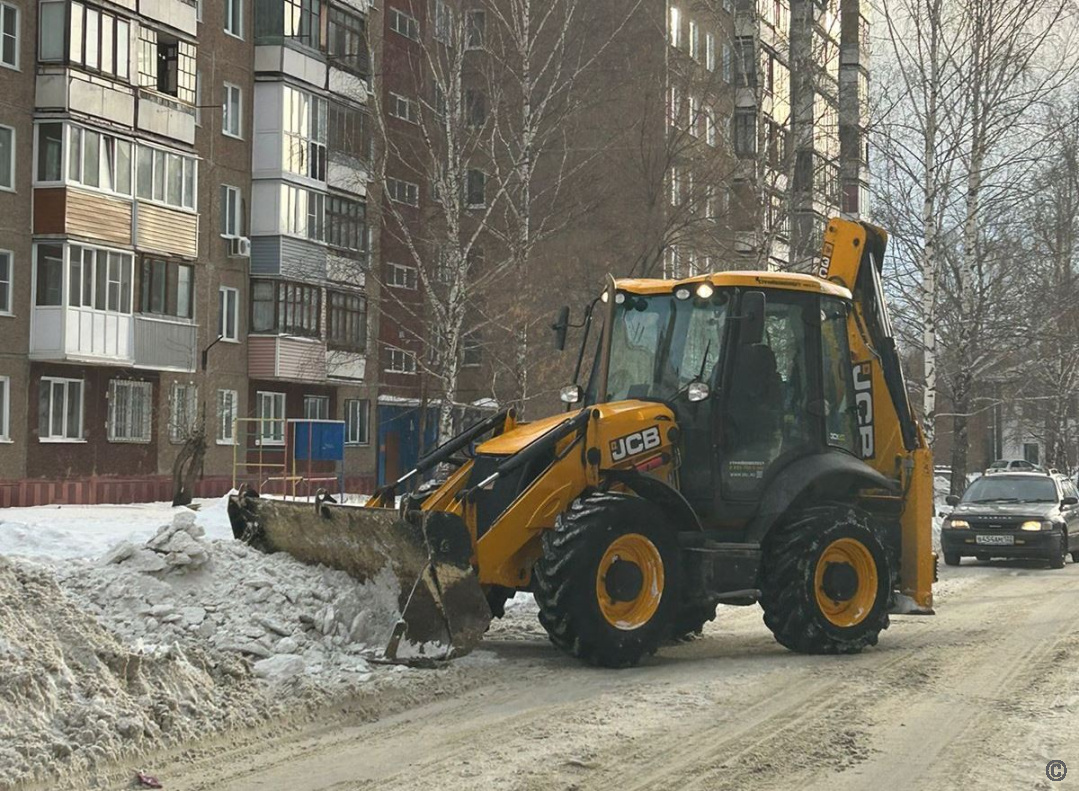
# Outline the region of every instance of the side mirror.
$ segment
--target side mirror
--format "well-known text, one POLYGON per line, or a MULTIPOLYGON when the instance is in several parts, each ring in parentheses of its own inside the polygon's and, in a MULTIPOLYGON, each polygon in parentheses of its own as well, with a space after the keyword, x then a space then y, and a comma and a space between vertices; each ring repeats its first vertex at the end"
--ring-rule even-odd
POLYGON ((560 398, 564 403, 571 404, 578 403, 581 399, 581 389, 579 385, 573 384, 561 388, 560 393, 560 398))
POLYGON ((1079 498, 1072 496, 1069 496, 1062 498, 1061 503, 1062 506, 1074 506, 1079 504, 1079 498))
POLYGON ((711 393, 709 387, 705 382, 695 381, 689 384, 687 390, 687 399, 691 402, 700 402, 708 399, 711 393))
POLYGON ((946 504, 953 507, 958 505, 960 501, 960 497, 955 495, 947 495, 945 499, 946 504))
POLYGON ((766 298, 763 291, 748 291, 743 294, 741 300, 741 313, 739 317, 741 322, 739 340, 742 345, 755 345, 762 342, 764 333, 764 322, 766 303, 766 298))
POLYGON ((569 316, 570 310, 569 306, 563 306, 560 310, 556 322, 551 326, 555 333, 555 347, 557 351, 564 351, 566 340, 569 323, 569 316))

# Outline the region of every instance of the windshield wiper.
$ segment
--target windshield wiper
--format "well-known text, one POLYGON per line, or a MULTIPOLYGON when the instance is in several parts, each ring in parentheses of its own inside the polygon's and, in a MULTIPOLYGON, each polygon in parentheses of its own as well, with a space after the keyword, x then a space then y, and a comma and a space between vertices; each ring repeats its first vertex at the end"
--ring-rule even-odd
POLYGON ((1019 498, 1010 497, 1005 498, 992 498, 973 500, 970 502, 975 503, 999 503, 1020 502, 1019 498))

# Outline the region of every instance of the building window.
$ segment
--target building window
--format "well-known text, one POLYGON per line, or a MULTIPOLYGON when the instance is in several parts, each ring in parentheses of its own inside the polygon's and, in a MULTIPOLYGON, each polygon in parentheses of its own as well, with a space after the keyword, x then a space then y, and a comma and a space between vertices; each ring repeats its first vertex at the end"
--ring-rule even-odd
POLYGON ((733 59, 732 50, 728 43, 724 43, 722 50, 722 77, 724 82, 728 84, 732 83, 733 77, 733 59))
POLYGON ((244 229, 242 207, 242 195, 239 188, 227 185, 221 185, 221 235, 228 238, 241 237, 244 229))
POLYGON ((68 34, 67 47, 67 61, 73 65, 127 82, 130 77, 130 25, 128 21, 101 10, 76 2, 70 3, 70 18, 65 17, 65 2, 44 2, 40 4, 39 45, 39 58, 46 62, 64 61, 65 30, 68 34))
POLYGON ((481 364, 482 358, 482 347, 481 340, 474 335, 469 334, 464 337, 462 343, 462 367, 477 367, 481 364))
POLYGON ((159 259, 144 258, 141 263, 141 313, 168 316, 188 319, 193 317, 194 281, 194 269, 191 265, 169 262, 159 259))
POLYGON ((243 37, 243 0, 225 0, 225 12, 224 31, 229 34, 242 39, 243 37))
POLYGON ((194 44, 180 40, 173 36, 144 26, 139 26, 138 65, 139 85, 174 97, 187 104, 195 104, 196 48, 194 44))
POLYGON ((58 183, 63 181, 63 123, 45 123, 37 126, 37 158, 36 179, 38 183, 58 183))
POLYGON ((325 227, 325 194, 286 184, 281 184, 281 195, 282 232, 317 241, 324 241, 325 227))
POLYGON ((333 6, 329 11, 327 49, 330 57, 335 65, 358 76, 367 77, 370 71, 370 65, 366 34, 366 25, 363 17, 343 7, 333 6))
POLYGON ((466 12, 466 25, 465 29, 467 49, 484 49, 485 43, 486 14, 484 10, 470 10, 466 12))
POLYGON ((82 441, 83 405, 83 381, 78 379, 44 377, 40 380, 39 391, 39 441, 82 441))
POLYGON ((283 94, 284 130, 283 141, 284 149, 283 154, 284 166, 290 172, 325 182, 326 174, 327 113, 327 100, 285 85, 283 94))
POLYGON ((169 405, 169 440, 174 443, 181 443, 188 439, 196 425, 198 409, 198 399, 197 386, 192 383, 186 383, 174 382, 171 387, 169 405))
POLYGON ((410 16, 399 9, 392 8, 388 9, 391 30, 410 39, 415 40, 419 40, 419 27, 418 22, 415 18, 410 16))
POLYGON ((346 445, 367 445, 369 441, 369 401, 365 399, 346 399, 344 403, 345 408, 346 440, 346 445))
POLYGON ((412 206, 418 206, 419 203, 418 198, 419 190, 417 185, 413 183, 393 178, 386 178, 386 190, 390 200, 412 206))
POLYGON ((326 219, 327 243, 334 247, 358 252, 366 250, 367 232, 365 206, 363 202, 336 196, 328 196, 326 207, 326 219))
POLYGON ((6 376, 0 376, 0 442, 7 442, 11 440, 10 431, 10 378, 6 376))
POLYGON ((148 443, 151 439, 152 385, 148 382, 114 379, 109 382, 108 405, 108 441, 115 442, 148 443))
POLYGON ((195 210, 196 182, 196 172, 197 164, 194 158, 139 144, 137 152, 136 173, 136 195, 141 199, 150 200, 177 208, 195 210))
POLYGON ((225 135, 242 139, 242 91, 240 87, 229 83, 223 83, 224 94, 222 124, 222 130, 225 135))
POLYGON ((230 287, 219 287, 218 335, 222 340, 231 341, 238 341, 238 290, 230 287))
POLYGON ((447 43, 452 27, 452 19, 453 15, 451 10, 443 0, 434 0, 434 30, 433 35, 435 39, 443 43, 447 43))
POLYGON ((755 155, 757 147, 756 130, 756 116, 754 111, 744 112, 739 111, 733 115, 733 137, 734 153, 740 157, 751 157, 755 155))
POLYGON ((252 282, 252 304, 251 331, 258 333, 273 333, 312 337, 320 337, 321 294, 319 288, 291 282, 256 280, 252 282))
POLYGON ((469 208, 482 208, 486 206, 486 198, 485 194, 486 180, 486 174, 482 171, 475 169, 468 169, 466 176, 466 202, 469 208))
POLYGON ((35 246, 35 306, 59 306, 63 304, 63 283, 64 249, 59 245, 47 245, 41 244, 35 246))
POLYGON ((700 48, 700 31, 697 22, 690 20, 688 24, 689 32, 688 38, 689 52, 690 57, 695 60, 699 58, 700 48))
MULTIPOLYGON (((132 308, 133 255, 74 245, 68 249, 69 263, 68 305, 72 306, 116 313, 131 314, 132 308)), ((39 272, 38 287, 42 287, 41 276, 39 272)))
POLYGON ((476 128, 482 127, 487 121, 486 95, 481 89, 466 89, 465 98, 465 103, 466 119, 469 126, 476 128))
POLYGON ((262 444, 269 445, 279 445, 284 444, 285 436, 285 393, 258 391, 257 396, 258 401, 259 435, 262 444))
POLYGON ((19 9, 11 4, 0 2, 0 65, 15 69, 19 68, 19 9))
POLYGON ((325 396, 304 395, 303 400, 303 411, 304 419, 311 420, 329 420, 329 397, 325 396))
POLYGON ((12 127, 0 126, 0 189, 7 190, 14 190, 15 186, 15 131, 12 127))
POLYGON ((12 315, 12 281, 13 253, 10 251, 0 250, 0 314, 7 315, 12 315))
POLYGON ((65 39, 67 28, 66 3, 48 1, 39 3, 39 36, 38 59, 43 62, 63 61, 65 56, 65 39))
POLYGON ((332 102, 329 106, 329 144, 336 153, 344 153, 365 162, 371 160, 372 148, 369 120, 366 111, 332 102))
POLYGON ((284 36, 296 42, 310 47, 317 48, 321 41, 320 34, 321 30, 322 4, 321 0, 284 0, 284 21, 283 30, 284 36))
POLYGON ((688 125, 687 130, 691 136, 696 137, 698 136, 700 117, 700 105, 699 101, 695 95, 689 94, 687 98, 688 114, 688 125))
POLYGON ((418 102, 396 93, 390 93, 390 101, 389 114, 394 117, 411 123, 418 124, 419 120, 419 107, 418 102))
MULTIPOLYGON (((132 142, 69 124, 68 129, 69 142, 67 180, 89 188, 126 195, 132 195, 132 142)), ((48 172, 51 163, 39 162, 39 172, 48 172)))
POLYGON ((714 72, 716 68, 716 43, 715 36, 711 33, 707 33, 705 40, 706 45, 705 60, 707 71, 714 72))
POLYGON ((713 110, 707 110, 704 114, 704 122, 706 126, 706 141, 709 146, 714 147, 717 145, 717 123, 715 118, 715 114, 713 110))
POLYGON ((414 353, 400 349, 390 347, 388 350, 388 363, 387 372, 396 373, 412 374, 416 373, 416 358, 414 353))
POLYGON ((366 331, 367 301, 363 295, 343 292, 329 292, 329 307, 327 341, 329 345, 335 348, 363 352, 366 348, 366 331))
POLYGON ((681 16, 680 11, 676 6, 671 6, 670 11, 670 27, 669 31, 670 39, 670 43, 672 47, 678 48, 681 43, 681 16))
POLYGON ((418 280, 416 267, 414 267, 392 263, 387 263, 387 286, 411 289, 416 289, 418 280))
POLYGON ((230 445, 235 444, 235 425, 238 413, 238 391, 227 389, 218 389, 217 394, 217 415, 218 425, 217 444, 230 445))

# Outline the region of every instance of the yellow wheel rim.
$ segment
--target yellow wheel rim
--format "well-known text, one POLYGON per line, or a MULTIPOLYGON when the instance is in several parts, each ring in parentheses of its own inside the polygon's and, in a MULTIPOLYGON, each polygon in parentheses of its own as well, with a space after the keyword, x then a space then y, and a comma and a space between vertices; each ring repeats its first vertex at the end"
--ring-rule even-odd
POLYGON ((875 604, 879 583, 876 564, 871 553, 863 543, 853 538, 843 538, 835 541, 826 548, 817 561, 814 582, 814 588, 817 605, 827 620, 836 627, 852 627, 862 622, 869 614, 875 604))
POLYGON ((648 623, 658 609, 664 588, 664 570, 663 559, 655 545, 643 535, 633 533, 620 536, 609 545, 598 566, 596 578, 596 595, 602 615, 610 625, 623 630, 634 630, 648 623))

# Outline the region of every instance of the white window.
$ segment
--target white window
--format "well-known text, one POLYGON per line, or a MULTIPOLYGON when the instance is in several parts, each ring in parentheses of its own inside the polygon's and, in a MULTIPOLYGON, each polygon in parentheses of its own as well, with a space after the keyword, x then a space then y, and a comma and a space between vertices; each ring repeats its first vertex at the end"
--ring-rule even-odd
POLYGON ((240 87, 229 83, 224 83, 224 96, 222 120, 222 132, 230 137, 242 138, 242 91, 240 87))
POLYGON ((706 141, 709 146, 715 147, 717 144, 717 124, 715 118, 714 111, 710 110, 705 113, 704 123, 706 124, 706 141))
POLYGON ((15 186, 15 129, 5 126, 0 126, 0 190, 14 190, 15 186))
POLYGON ((419 190, 417 184, 393 178, 386 178, 386 190, 390 200, 412 206, 418 206, 418 198, 419 190))
POLYGON ((708 71, 715 71, 716 65, 716 44, 715 37, 711 32, 706 35, 706 67, 708 71))
POLYGON ((393 31, 413 40, 418 40, 419 36, 419 26, 417 20, 400 10, 391 8, 388 11, 390 18, 390 26, 393 31))
POLYGON ((325 99, 286 85, 283 94, 283 159, 285 168, 292 173, 325 182, 326 174, 328 123, 328 103, 325 99))
POLYGON ((681 42, 681 19, 680 10, 676 7, 672 6, 670 9, 670 44, 674 47, 679 47, 681 42))
POLYGON ((698 132, 700 120, 700 107, 698 98, 691 94, 687 99, 689 118, 688 132, 695 137, 698 136, 698 132))
POLYGON ((40 441, 82 441, 83 405, 83 380, 46 377, 40 379, 39 392, 39 419, 38 428, 40 441))
POLYGON ((186 441, 189 437, 196 424, 198 408, 198 400, 197 386, 192 383, 174 382, 171 387, 169 405, 169 438, 172 443, 180 443, 186 441))
POLYGON ((417 271, 414 267, 392 263, 388 263, 387 282, 387 286, 411 289, 416 289, 418 280, 417 275, 417 271))
POLYGON ((694 21, 690 19, 689 24, 689 35, 688 40, 690 57, 696 60, 699 56, 700 50, 700 32, 698 24, 694 21))
POLYGON ((243 38, 243 0, 225 0, 225 12, 224 31, 229 34, 238 38, 243 38))
POLYGON ((218 389, 217 394, 217 407, 218 427, 217 444, 230 445, 235 444, 235 425, 238 412, 237 408, 238 400, 238 391, 227 389, 218 389))
POLYGON ((485 45, 485 36, 486 18, 484 10, 470 10, 466 12, 466 25, 465 32, 467 49, 482 49, 485 45))
POLYGON ((390 104, 389 111, 391 116, 410 122, 415 124, 419 122, 419 107, 418 102, 396 93, 390 93, 390 104))
POLYGON ((0 1, 0 65, 15 69, 19 69, 19 10, 16 6, 0 1))
POLYGON ((325 241, 325 194, 287 184, 281 184, 281 229, 283 233, 319 241, 325 241))
MULTIPOLYGON (((70 245, 68 249, 69 270, 68 287, 68 302, 70 306, 115 313, 130 314, 132 310, 133 255, 78 245, 70 245)), ((41 304, 41 289, 39 284, 38 304, 41 304)), ((45 273, 39 273, 39 283, 45 273)))
POLYGON ((237 341, 239 332, 238 327, 238 290, 230 287, 219 287, 219 311, 218 336, 227 341, 237 341))
POLYGON ((242 195, 238 188, 223 184, 221 188, 222 228, 221 235, 229 238, 241 236, 243 232, 242 211, 242 195))
POLYGON ((346 444, 351 445, 365 445, 369 443, 369 401, 365 399, 346 399, 345 404, 346 444))
POLYGON ((259 391, 257 395, 258 401, 258 416, 260 423, 259 435, 263 445, 283 445, 285 438, 285 393, 259 391))
POLYGON ((10 251, 0 250, 0 315, 11 315, 13 311, 12 302, 12 281, 13 253, 10 251))
POLYGON ((10 380, 8 376, 0 376, 0 442, 6 442, 10 441, 10 380))
POLYGON ((304 395, 303 400, 303 410, 304 418, 308 420, 329 420, 329 398, 325 396, 304 395))
POLYGON ((669 125, 673 127, 679 127, 682 122, 682 115, 681 94, 677 86, 670 86, 668 98, 668 117, 669 125))
MULTIPOLYGON (((94 189, 128 195, 132 194, 132 142, 92 130, 69 125, 68 130, 69 143, 67 177, 69 181, 94 189)), ((39 127, 39 157, 50 155, 47 145, 49 135, 56 136, 54 124, 44 124, 39 127), (46 149, 42 151, 42 138, 46 138, 46 149)), ((181 178, 178 186, 182 187, 182 164, 175 174, 181 178)), ((39 169, 48 172, 48 162, 39 163, 39 169)), ((176 197, 182 202, 182 194, 176 197)))
POLYGON ((108 405, 108 441, 115 442, 149 443, 151 439, 152 383, 146 382, 114 379, 109 382, 108 405))
POLYGON ((670 201, 671 205, 679 205, 681 196, 681 184, 680 173, 677 167, 672 167, 670 175, 670 201))
POLYGON ((195 209, 196 203, 196 183, 197 163, 194 158, 139 144, 137 153, 136 172, 136 195, 141 199, 150 200, 178 208, 195 209))
POLYGON ((462 367, 477 367, 481 364, 482 358, 482 345, 481 341, 478 337, 471 335, 467 335, 463 338, 462 345, 462 367))
POLYGON ((733 67, 732 48, 724 42, 722 52, 722 75, 723 81, 729 84, 732 82, 733 74, 733 67))
POLYGON ((414 353, 390 347, 387 372, 412 374, 416 373, 416 358, 414 353))

